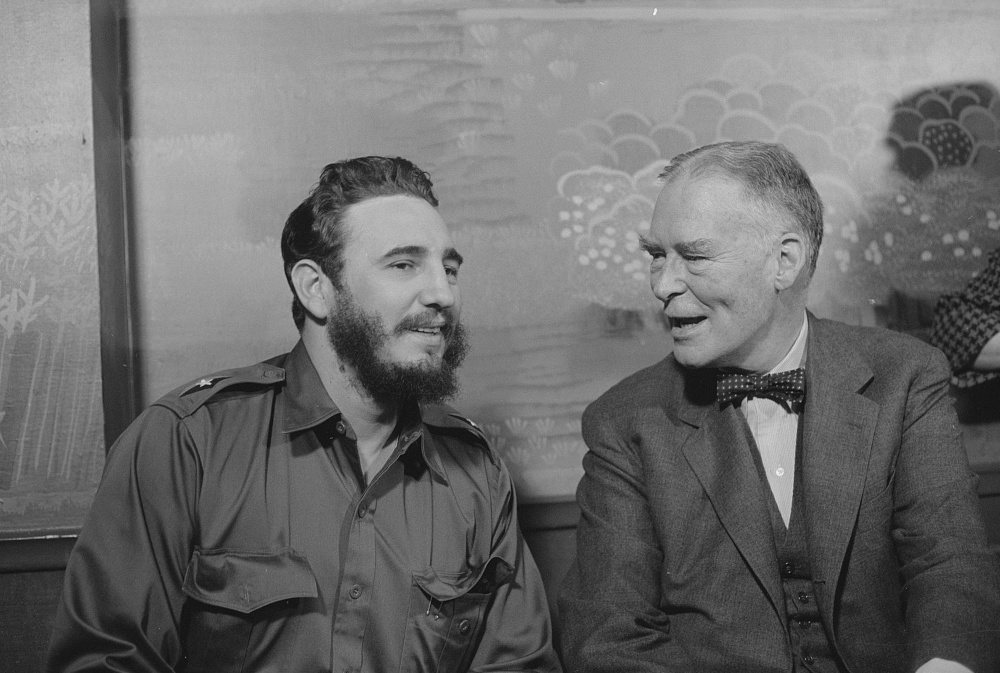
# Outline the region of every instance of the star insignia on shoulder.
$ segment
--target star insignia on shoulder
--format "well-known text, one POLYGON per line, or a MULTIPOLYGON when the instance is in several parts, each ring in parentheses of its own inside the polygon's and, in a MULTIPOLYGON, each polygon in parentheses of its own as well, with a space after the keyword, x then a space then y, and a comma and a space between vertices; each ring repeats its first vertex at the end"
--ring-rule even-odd
POLYGON ((216 383, 228 377, 222 376, 216 376, 214 377, 209 377, 203 378, 192 384, 180 394, 183 395, 212 388, 216 383))

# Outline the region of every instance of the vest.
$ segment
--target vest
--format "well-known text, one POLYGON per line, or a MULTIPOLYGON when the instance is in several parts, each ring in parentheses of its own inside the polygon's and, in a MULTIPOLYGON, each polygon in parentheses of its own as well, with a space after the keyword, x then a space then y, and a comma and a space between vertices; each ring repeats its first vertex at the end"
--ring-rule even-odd
POLYGON ((782 618, 786 626, 793 673, 847 673, 830 644, 830 639, 822 622, 814 591, 809 558, 801 468, 802 444, 801 422, 796 449, 795 480, 789 526, 785 525, 771 491, 757 445, 747 425, 747 434, 753 456, 768 504, 778 563, 776 571, 780 577, 783 595, 782 618))

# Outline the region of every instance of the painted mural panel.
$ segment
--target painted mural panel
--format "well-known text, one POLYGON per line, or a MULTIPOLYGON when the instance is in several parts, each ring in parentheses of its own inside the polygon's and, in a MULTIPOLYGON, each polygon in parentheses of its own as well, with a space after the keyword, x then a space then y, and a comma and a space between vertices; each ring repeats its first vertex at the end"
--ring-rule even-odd
MULTIPOLYGON (((482 424, 514 473, 523 499, 571 495, 581 472, 580 414, 586 404, 619 379, 669 352, 670 345, 648 288, 647 261, 637 244, 658 192, 657 174, 671 156, 706 142, 750 138, 783 142, 804 161, 826 202, 825 241, 810 300, 815 313, 852 322, 884 325, 923 334, 936 295, 965 283, 1000 242, 1000 99, 993 79, 1000 70, 1000 15, 980 3, 907 3, 905 12, 887 3, 721 3, 665 7, 643 3, 317 3, 183 4, 135 3, 131 39, 134 170, 146 401, 205 371, 252 362, 290 348, 295 338, 276 240, 284 220, 330 160, 375 153, 406 155, 431 173, 447 221, 465 258, 462 289, 473 345, 457 405, 482 424)), ((971 443, 973 462, 1000 459, 986 443, 971 443)))
POLYGON ((100 366, 98 287, 91 134, 88 9, 85 2, 46 3, 45 11, 38 11, 37 3, 17 0, 0 5, 0 60, 3 64, 3 91, 0 100, 0 537, 54 533, 79 527, 100 478, 104 456, 103 421, 100 366))

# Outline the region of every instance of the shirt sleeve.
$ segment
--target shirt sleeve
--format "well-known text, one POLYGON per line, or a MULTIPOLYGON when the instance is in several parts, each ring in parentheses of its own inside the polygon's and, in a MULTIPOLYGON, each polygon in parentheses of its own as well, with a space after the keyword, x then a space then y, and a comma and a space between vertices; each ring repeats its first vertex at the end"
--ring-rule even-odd
POLYGON ((930 341, 947 355, 953 371, 956 385, 964 387, 980 383, 992 377, 988 373, 969 371, 970 367, 986 343, 1000 331, 1000 248, 996 248, 989 256, 985 269, 978 275, 960 292, 943 294, 937 302, 930 341))
POLYGON ((552 645, 552 628, 545 591, 540 574, 529 550, 524 542, 517 519, 516 499, 512 481, 506 468, 501 461, 491 489, 493 508, 492 558, 511 559, 513 574, 497 589, 487 615, 483 638, 479 644, 470 670, 474 673, 495 673, 511 671, 558 672, 561 668, 552 645))
POLYGON ((200 469, 196 452, 184 422, 168 409, 153 405, 132 423, 110 450, 100 486, 91 509, 68 562, 61 603, 57 611, 46 670, 62 673, 100 671, 138 673, 174 671, 181 661, 182 651, 179 628, 184 597, 180 588, 191 552, 200 469))

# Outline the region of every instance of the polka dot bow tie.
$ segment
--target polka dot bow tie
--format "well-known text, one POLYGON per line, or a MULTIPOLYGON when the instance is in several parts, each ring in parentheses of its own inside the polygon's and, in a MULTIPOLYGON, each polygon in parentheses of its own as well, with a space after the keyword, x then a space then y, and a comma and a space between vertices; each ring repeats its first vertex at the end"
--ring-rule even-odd
POLYGON ((744 398, 767 398, 780 403, 798 403, 804 399, 805 389, 805 373, 803 368, 770 374, 720 373, 717 382, 717 398, 722 407, 732 403, 738 403, 744 398))

